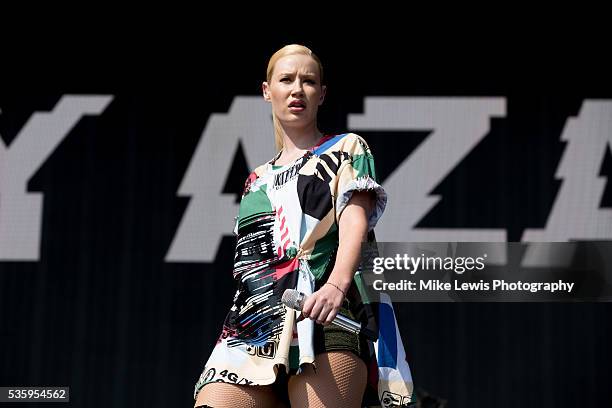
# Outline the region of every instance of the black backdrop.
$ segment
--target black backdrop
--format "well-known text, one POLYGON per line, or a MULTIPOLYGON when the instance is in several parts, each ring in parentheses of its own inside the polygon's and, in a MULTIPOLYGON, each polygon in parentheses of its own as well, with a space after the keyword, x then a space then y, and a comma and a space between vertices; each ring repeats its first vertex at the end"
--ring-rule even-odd
MULTIPOLYGON (((567 119, 578 114, 584 99, 612 99, 606 66, 598 56, 604 50, 577 46, 567 38, 476 46, 469 38, 427 43, 405 37, 338 36, 324 40, 276 35, 265 39, 242 38, 240 42, 220 41, 210 37, 180 46, 134 40, 120 46, 120 53, 100 41, 86 50, 74 43, 37 49, 22 72, 6 79, 7 86, 0 97, 0 135, 8 148, 33 112, 51 110, 63 94, 114 95, 104 114, 82 118, 28 182, 28 191, 44 193, 40 258, 33 261, 0 260, 0 385, 70 385, 72 407, 190 406, 193 386, 216 339, 233 294, 231 272, 233 237, 225 235, 213 263, 164 261, 190 199, 176 194, 210 114, 227 111, 235 95, 258 95, 268 56, 286 42, 304 42, 319 54, 327 69, 330 91, 320 117, 320 128, 328 133, 345 131, 347 113, 362 113, 364 96, 494 96, 507 98, 507 117, 492 119, 488 136, 435 188, 442 199, 419 223, 422 228, 503 228, 511 241, 519 240, 525 228, 544 227, 561 182, 554 176, 566 144, 559 139, 567 119)), ((605 406, 610 404, 610 304, 397 304, 398 318, 416 386, 448 400, 451 407, 511 407, 605 406)), ((382 141, 382 132, 362 132, 375 153, 382 182, 428 135, 417 131, 409 139, 393 134, 394 146, 382 141)), ((238 149, 223 192, 238 194, 249 166, 238 149)), ((608 181, 599 207, 612 208, 612 187, 608 181)), ((610 148, 601 168, 601 176, 612 176, 610 148)))

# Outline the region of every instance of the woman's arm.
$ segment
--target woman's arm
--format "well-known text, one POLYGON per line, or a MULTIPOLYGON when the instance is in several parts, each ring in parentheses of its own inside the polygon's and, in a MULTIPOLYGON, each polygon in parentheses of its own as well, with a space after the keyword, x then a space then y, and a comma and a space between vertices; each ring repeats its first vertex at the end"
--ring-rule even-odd
POLYGON ((361 250, 361 243, 366 240, 368 229, 368 219, 374 204, 374 193, 367 191, 354 192, 338 220, 339 232, 339 246, 334 267, 328 279, 329 284, 325 284, 308 298, 304 304, 302 311, 302 318, 311 318, 320 324, 327 325, 336 317, 344 299, 344 293, 348 291, 360 260, 361 250))

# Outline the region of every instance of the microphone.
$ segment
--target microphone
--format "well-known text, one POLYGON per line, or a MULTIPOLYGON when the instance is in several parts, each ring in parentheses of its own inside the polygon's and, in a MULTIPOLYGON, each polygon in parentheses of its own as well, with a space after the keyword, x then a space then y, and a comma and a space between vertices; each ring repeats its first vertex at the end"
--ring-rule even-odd
MULTIPOLYGON (((330 323, 356 334, 362 334, 368 339, 374 342, 377 341, 377 337, 376 333, 364 327, 359 323, 341 314, 337 314, 333 321, 330 323)), ((290 308, 301 312, 305 301, 306 301, 307 297, 306 295, 294 289, 286 289, 282 296, 281 300, 284 305, 290 308)))

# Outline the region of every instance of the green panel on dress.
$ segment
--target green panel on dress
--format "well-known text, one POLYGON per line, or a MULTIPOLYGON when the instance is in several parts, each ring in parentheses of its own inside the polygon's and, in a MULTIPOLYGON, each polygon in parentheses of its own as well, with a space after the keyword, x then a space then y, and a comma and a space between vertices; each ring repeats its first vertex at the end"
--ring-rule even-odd
POLYGON ((352 166, 358 173, 356 178, 360 178, 364 176, 369 176, 373 179, 378 182, 376 175, 373 156, 368 152, 364 154, 353 155, 352 166))
POLYGON ((339 236, 338 235, 338 231, 335 223, 334 222, 325 236, 317 241, 310 256, 308 263, 310 269, 316 280, 319 280, 324 274, 327 268, 333 253, 337 249, 339 236))
POLYGON ((239 210, 239 229, 249 224, 255 220, 262 213, 272 213, 272 205, 266 193, 266 185, 261 185, 257 191, 252 191, 245 195, 242 199, 239 210))

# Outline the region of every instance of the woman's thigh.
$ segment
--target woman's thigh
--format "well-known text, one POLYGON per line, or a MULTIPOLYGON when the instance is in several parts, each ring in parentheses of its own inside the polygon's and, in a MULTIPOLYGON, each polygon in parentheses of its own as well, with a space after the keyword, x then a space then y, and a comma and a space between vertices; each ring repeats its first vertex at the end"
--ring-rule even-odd
POLYGON ((195 407, 234 408, 268 408, 284 407, 285 405, 277 396, 272 386, 253 386, 237 385, 229 383, 217 382, 206 384, 199 392, 196 400, 195 407))
POLYGON ((340 407, 345 408, 360 407, 367 382, 367 368, 364 362, 354 353, 346 351, 331 351, 315 356, 316 372, 311 365, 306 365, 304 370, 298 375, 294 375, 289 378, 288 389, 292 408, 309 407, 340 407))

